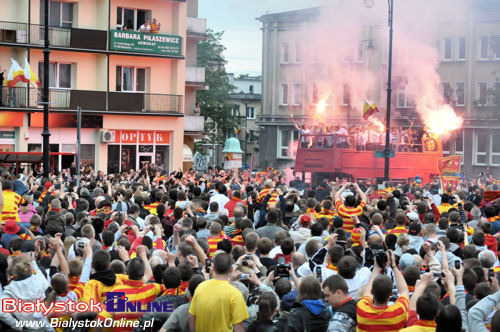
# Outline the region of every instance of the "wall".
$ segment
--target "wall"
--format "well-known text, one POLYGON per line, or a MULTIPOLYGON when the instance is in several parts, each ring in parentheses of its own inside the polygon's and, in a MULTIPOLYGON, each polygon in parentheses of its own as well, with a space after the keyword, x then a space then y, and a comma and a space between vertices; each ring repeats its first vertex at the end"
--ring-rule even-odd
MULTIPOLYGON (((184 117, 168 117, 146 116, 127 116, 105 115, 103 117, 103 129, 146 130, 172 131, 170 144, 171 148, 170 162, 169 169, 173 169, 182 168, 183 164, 183 139, 184 117)), ((99 144, 99 152, 98 169, 106 172, 107 160, 107 144, 99 144)))

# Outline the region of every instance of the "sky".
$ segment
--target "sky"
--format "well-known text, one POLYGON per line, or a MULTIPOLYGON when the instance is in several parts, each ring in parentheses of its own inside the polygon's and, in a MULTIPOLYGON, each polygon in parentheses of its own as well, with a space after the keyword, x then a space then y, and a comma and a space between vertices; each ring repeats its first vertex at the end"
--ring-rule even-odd
POLYGON ((256 74, 261 74, 262 52, 262 23, 256 19, 263 14, 306 8, 315 6, 323 0, 254 0, 250 1, 240 0, 199 0, 199 18, 207 18, 207 27, 215 31, 224 31, 222 43, 226 47, 225 56, 227 61, 226 70, 229 73, 258 75, 256 74))

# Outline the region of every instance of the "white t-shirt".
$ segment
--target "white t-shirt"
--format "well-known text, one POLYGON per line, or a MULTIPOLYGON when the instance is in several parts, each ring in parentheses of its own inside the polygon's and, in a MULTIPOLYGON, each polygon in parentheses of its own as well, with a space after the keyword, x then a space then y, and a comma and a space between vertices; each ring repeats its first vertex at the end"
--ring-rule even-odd
POLYGON ((151 29, 150 25, 147 26, 144 24, 140 26, 139 31, 140 32, 150 32, 151 30, 151 29))
POLYGON ((371 273, 370 269, 366 267, 357 270, 354 278, 350 279, 345 279, 346 282, 348 286, 348 290, 351 297, 355 298, 357 292, 359 288, 363 285, 367 283, 370 277, 371 273))

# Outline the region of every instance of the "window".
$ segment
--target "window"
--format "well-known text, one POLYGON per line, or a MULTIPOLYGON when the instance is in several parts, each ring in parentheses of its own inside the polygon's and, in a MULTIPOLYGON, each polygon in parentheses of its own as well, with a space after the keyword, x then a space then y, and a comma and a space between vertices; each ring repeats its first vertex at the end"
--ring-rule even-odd
POLYGON ((357 56, 356 60, 358 63, 362 63, 364 60, 364 42, 360 42, 358 46, 357 52, 357 56))
POLYGON ((296 63, 300 63, 302 60, 301 48, 301 44, 299 43, 295 43, 295 61, 296 63))
POLYGON ((455 85, 455 96, 456 106, 465 106, 465 82, 456 82, 455 85))
POLYGON ((492 84, 494 91, 493 90, 492 102, 494 105, 499 106, 500 104, 500 82, 498 81, 496 81, 492 83, 492 84))
POLYGON ((253 85, 249 85, 249 93, 252 94, 254 93, 254 86, 253 85))
POLYGON ((479 106, 485 106, 487 102, 487 83, 485 82, 478 82, 477 85, 477 93, 476 91, 477 102, 479 106))
POLYGON ((488 136, 484 133, 475 131, 474 134, 474 139, 475 137, 474 143, 475 149, 475 164, 479 165, 483 165, 487 162, 486 158, 487 140, 488 136))
POLYGON ((457 59, 460 60, 465 60, 466 58, 466 41, 465 37, 461 36, 459 37, 457 37, 457 59))
POLYGON ((451 87, 451 83, 447 82, 442 82, 441 85, 441 94, 443 99, 443 103, 446 104, 450 104, 452 103, 452 99, 453 91, 451 87))
POLYGON ((282 129, 278 128, 278 158, 283 158, 294 159, 296 154, 296 146, 298 139, 299 133, 293 129, 282 129))
POLYGON ((144 68, 125 67, 121 66, 116 66, 116 91, 131 91, 144 92, 146 84, 146 69, 144 68))
POLYGON ((310 89, 310 102, 312 105, 316 105, 319 101, 319 90, 316 84, 314 83, 312 83, 310 89))
POLYGON ((147 18, 151 21, 152 14, 151 10, 129 9, 121 7, 117 7, 117 24, 118 28, 122 28, 126 26, 128 30, 138 30, 142 24, 144 24, 147 18))
POLYGON ((452 58, 452 39, 449 37, 445 37, 443 40, 443 44, 442 55, 444 60, 451 60, 452 58))
POLYGON ((492 58, 496 60, 500 59, 500 35, 494 35, 490 36, 479 36, 479 59, 487 59, 492 58))
POLYGON ((408 107, 407 101, 407 97, 406 92, 403 88, 403 90, 399 90, 397 96, 397 107, 404 108, 404 107, 408 107))
POLYGON ((488 36, 480 36, 479 39, 479 58, 482 59, 488 59, 489 57, 489 40, 488 36))
POLYGON ((344 84, 342 88, 341 103, 342 105, 346 106, 350 105, 350 87, 346 84, 344 84))
POLYGON ((239 108, 240 107, 236 105, 230 109, 230 112, 231 116, 235 117, 239 117, 240 115, 239 108))
POLYGON ((300 105, 301 103, 301 85, 299 84, 294 84, 293 87, 293 105, 300 105))
POLYGON ((255 119, 255 107, 247 107, 247 119, 255 119))
MULTIPOLYGON (((71 64, 65 63, 54 63, 49 63, 49 87, 56 88, 71 88, 71 64)), ((39 61, 39 77, 44 77, 44 63, 39 61)))
POLYGON ((491 163, 495 165, 499 165, 500 163, 500 143, 499 145, 500 139, 500 134, 494 134, 490 136, 492 137, 491 141, 491 157, 492 161, 491 163))
MULTIPOLYGON (((67 2, 53 1, 49 1, 49 25, 53 27, 60 27, 71 28, 73 24, 73 3, 67 2)), ((45 22, 45 13, 44 15, 45 7, 45 0, 40 0, 40 23, 42 26, 45 22)))
POLYGON ((282 43, 281 46, 281 63, 289 63, 289 44, 287 43, 282 43))
POLYGON ((288 84, 281 84, 280 87, 280 105, 288 105, 288 84))

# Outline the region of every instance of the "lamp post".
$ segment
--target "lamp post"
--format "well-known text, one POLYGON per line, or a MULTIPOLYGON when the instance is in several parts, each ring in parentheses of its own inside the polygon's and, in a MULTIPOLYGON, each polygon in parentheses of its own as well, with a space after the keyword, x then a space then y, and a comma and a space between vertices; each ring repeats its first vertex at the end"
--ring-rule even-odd
MULTIPOLYGON (((386 136, 384 154, 385 163, 384 164, 384 180, 389 181, 390 152, 390 122, 391 104, 392 82, 392 57, 393 35, 393 0, 388 0, 388 15, 389 37, 389 47, 388 70, 387 92, 386 121, 386 136)), ((370 9, 374 4, 374 0, 364 0, 365 6, 370 9)))
POLYGON ((49 139, 50 135, 49 126, 49 62, 49 53, 50 53, 48 36, 49 38, 49 1, 45 0, 44 17, 45 20, 44 25, 44 48, 43 50, 44 58, 43 99, 44 121, 44 125, 42 134, 43 140, 43 176, 47 178, 49 177, 50 167, 49 154, 50 146, 49 139))

